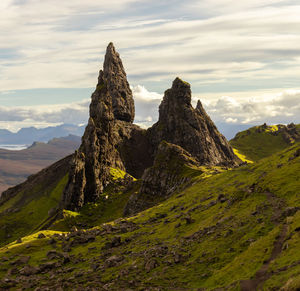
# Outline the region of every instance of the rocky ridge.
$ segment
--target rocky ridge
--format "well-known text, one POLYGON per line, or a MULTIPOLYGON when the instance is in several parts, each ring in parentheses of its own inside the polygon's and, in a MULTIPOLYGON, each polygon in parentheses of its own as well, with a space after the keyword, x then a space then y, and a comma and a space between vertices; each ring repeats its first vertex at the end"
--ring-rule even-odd
POLYGON ((190 84, 181 80, 180 78, 176 78, 173 83, 172 88, 167 90, 159 107, 159 121, 148 130, 151 142, 156 149, 162 140, 178 145, 185 149, 203 165, 218 165, 233 166, 238 164, 238 160, 234 154, 232 149, 224 136, 220 134, 215 125, 205 111, 199 99, 196 109, 191 106, 191 91, 190 84))
MULTIPOLYGON (((214 165, 232 166, 238 165, 239 160, 234 154, 231 147, 224 136, 220 134, 214 124, 208 116, 199 101, 196 110, 191 106, 191 92, 190 85, 178 78, 175 79, 171 89, 167 90, 159 109, 159 121, 146 131, 133 124, 134 116, 134 102, 131 89, 130 89, 122 62, 112 43, 110 43, 107 48, 103 69, 99 74, 98 83, 90 104, 90 117, 79 150, 75 153, 69 175, 69 180, 64 192, 63 203, 65 208, 75 210, 81 207, 86 203, 96 201, 110 181, 110 168, 117 168, 127 172, 137 178, 141 177, 146 169, 152 166, 160 144, 164 140, 181 148, 201 165, 215 166, 214 165)), ((154 175, 153 171, 147 172, 148 178, 150 172, 154 175)), ((153 191, 153 195, 158 191, 153 191)))

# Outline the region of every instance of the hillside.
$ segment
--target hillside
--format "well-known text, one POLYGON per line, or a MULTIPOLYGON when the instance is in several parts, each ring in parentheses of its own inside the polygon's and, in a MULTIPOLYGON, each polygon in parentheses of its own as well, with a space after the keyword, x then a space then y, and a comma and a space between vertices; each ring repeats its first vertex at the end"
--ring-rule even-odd
POLYGON ((251 161, 257 161, 263 158, 271 155, 291 146, 291 145, 300 140, 300 124, 298 125, 290 124, 286 126, 281 124, 269 126, 265 124, 264 125, 258 126, 253 127, 241 132, 237 133, 235 137, 231 141, 230 139, 230 143, 238 152, 238 153, 244 156, 251 161))
MULTIPOLYGON (((23 238, 21 243, 15 242, 0 250, 1 262, 2 288, 10 286, 30 288, 41 287, 61 288, 67 289, 73 286, 87 290, 105 287, 104 290, 146 289, 154 291, 156 286, 164 290, 193 290, 198 287, 204 290, 211 290, 222 287, 228 290, 252 290, 256 287, 272 290, 296 290, 300 285, 300 255, 298 246, 300 242, 298 231, 300 227, 299 204, 299 186, 300 144, 292 146, 280 153, 258 163, 211 175, 206 175, 200 172, 183 191, 178 192, 168 200, 131 218, 121 218, 109 223, 103 224, 89 230, 72 230, 69 234, 55 231, 42 231, 23 238)), ((81 213, 69 212, 74 216, 81 216, 81 213)))
POLYGON ((0 193, 4 191, 8 188, 16 185, 25 181, 28 176, 36 173, 42 169, 52 164, 62 158, 74 152, 80 145, 80 136, 71 136, 60 138, 54 138, 47 143, 37 142, 33 143, 29 148, 23 150, 15 151, 0 149, 0 193))
POLYGON ((57 216, 59 207, 62 197, 62 193, 67 181, 70 162, 72 155, 65 158, 44 169, 37 174, 30 176, 25 182, 3 192, 0 201, 0 245, 4 245, 7 243, 38 230, 45 225, 49 224, 49 222, 57 216))

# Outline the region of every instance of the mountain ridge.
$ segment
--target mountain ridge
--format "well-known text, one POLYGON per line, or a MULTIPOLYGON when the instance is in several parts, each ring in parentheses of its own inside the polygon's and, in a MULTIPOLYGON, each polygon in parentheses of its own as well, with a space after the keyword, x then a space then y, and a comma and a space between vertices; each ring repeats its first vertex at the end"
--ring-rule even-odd
POLYGON ((73 153, 79 146, 81 139, 77 136, 70 135, 62 138, 56 138, 52 139, 46 143, 40 142, 35 142, 26 149, 20 150, 8 150, 0 149, 0 193, 4 191, 8 188, 16 185, 26 180, 29 175, 34 174, 69 154, 73 153))
POLYGON ((19 131, 15 133, 5 129, 0 129, 0 144, 27 144, 29 145, 36 141, 43 142, 47 142, 52 139, 67 136, 70 134, 73 135, 82 136, 83 130, 84 132, 84 127, 70 124, 64 124, 54 127, 52 126, 44 128, 37 128, 33 127, 21 128, 19 131))
POLYGON ((300 124, 296 125, 292 123, 287 125, 280 124, 276 125, 267 125, 265 122, 263 125, 257 126, 252 127, 244 131, 238 132, 234 138, 230 140, 230 144, 240 153, 246 156, 250 160, 257 161, 262 158, 263 158, 287 148, 296 142, 300 141, 300 124))

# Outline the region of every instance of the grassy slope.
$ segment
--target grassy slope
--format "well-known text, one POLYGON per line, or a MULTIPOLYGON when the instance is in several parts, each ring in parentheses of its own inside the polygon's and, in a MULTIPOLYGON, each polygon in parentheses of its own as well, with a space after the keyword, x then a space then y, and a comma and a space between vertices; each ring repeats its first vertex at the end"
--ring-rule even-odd
POLYGON ((29 178, 26 182, 11 189, 10 193, 13 197, 4 203, 0 204, 0 245, 4 245, 21 237, 29 234, 41 228, 53 214, 49 215, 48 212, 52 209, 57 208, 61 200, 61 196, 64 188, 67 182, 67 175, 70 156, 43 170, 39 173, 29 178))
POLYGON ((130 187, 122 185, 122 180, 126 173, 119 169, 111 168, 110 172, 113 181, 104 191, 95 203, 88 203, 81 208, 80 212, 75 212, 67 210, 63 210, 63 218, 55 222, 49 229, 63 231, 69 231, 74 226, 80 228, 90 228, 96 225, 114 220, 123 216, 123 212, 126 204, 130 196, 138 191, 140 187, 140 182, 134 179, 130 187))
MULTIPOLYGON (((275 124, 274 126, 270 126, 266 129, 263 128, 263 126, 256 126, 244 131, 238 133, 230 142, 233 148, 235 148, 241 154, 245 156, 249 160, 253 161, 257 161, 272 154, 276 153, 290 146, 283 138, 282 134, 275 135, 274 133, 279 129, 275 124)), ((298 130, 300 130, 300 125, 297 125, 298 130)))
MULTIPOLYGON (((72 246, 70 253, 71 262, 61 266, 60 273, 53 271, 47 274, 40 274, 32 277, 30 285, 34 290, 34 286, 61 284, 66 290, 72 286, 97 287, 105 285, 109 290, 124 290, 128 288, 139 290, 143 288, 159 286, 164 290, 204 288, 208 290, 223 287, 227 290, 240 290, 240 280, 254 278, 256 273, 270 258, 274 244, 282 233, 282 228, 287 227, 287 233, 284 238, 284 246, 268 267, 273 273, 263 281, 265 290, 278 290, 284 285, 289 291, 300 287, 300 259, 299 242, 300 215, 295 206, 300 207, 299 189, 300 179, 300 157, 290 159, 300 147, 297 143, 279 154, 262 160, 258 163, 249 165, 204 178, 200 176, 194 178, 194 183, 182 192, 176 194, 168 200, 127 220, 136 223, 137 229, 123 233, 120 229, 120 219, 110 224, 115 228, 107 232, 105 225, 98 226, 100 233, 94 242, 72 246), (120 236, 123 243, 117 247, 103 250, 105 243, 112 240, 115 236, 120 236), (106 259, 114 255, 121 257, 121 261, 111 266, 106 259), (98 266, 97 270, 91 270, 94 264, 98 266), (193 221, 185 219, 189 216, 193 221), (148 268, 152 260, 153 266, 148 268)), ((10 263, 20 255, 25 253, 30 256, 29 265, 36 266, 44 262, 47 252, 54 247, 48 243, 49 238, 38 239, 36 234, 28 238, 29 247, 14 243, 5 248, 0 249, 0 257, 7 259, 0 266, 0 277, 7 277, 6 272, 11 267, 10 263)), ((62 242, 58 240, 56 250, 61 251, 62 242)), ((72 241, 76 235, 75 233, 68 241, 72 241)))

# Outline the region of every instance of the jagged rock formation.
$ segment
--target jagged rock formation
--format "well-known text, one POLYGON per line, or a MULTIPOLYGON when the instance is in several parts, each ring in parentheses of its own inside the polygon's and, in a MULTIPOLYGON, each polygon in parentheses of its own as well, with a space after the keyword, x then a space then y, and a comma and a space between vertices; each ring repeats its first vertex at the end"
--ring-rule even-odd
MULTIPOLYGON (((100 71, 97 88, 105 87, 110 97, 110 101, 112 102, 112 109, 115 119, 129 122, 133 122, 135 113, 134 102, 131 89, 130 89, 122 62, 119 55, 116 51, 112 43, 110 43, 107 48, 104 64, 103 71, 100 71)), ((91 117, 96 118, 99 114, 96 106, 91 105, 91 117)), ((97 97, 102 96, 99 93, 97 97)), ((97 103, 96 97, 94 100, 97 103)))
POLYGON ((151 207, 170 196, 177 189, 182 185, 183 185, 190 180, 189 176, 185 174, 185 170, 190 167, 197 167, 201 164, 186 151, 182 147, 162 141, 159 145, 153 166, 145 170, 145 171, 142 177, 142 185, 138 194, 133 194, 130 198, 125 208, 124 213, 125 216, 132 215, 151 207))
MULTIPOLYGON (((130 165, 127 170, 126 164, 132 164, 128 157, 124 157, 124 143, 128 148, 132 144, 147 144, 145 137, 144 131, 137 126, 132 124, 134 117, 134 103, 131 90, 129 86, 122 62, 112 43, 110 43, 107 48, 103 70, 100 71, 97 86, 95 91, 92 95, 92 100, 90 106, 90 117, 82 139, 82 143, 79 149, 75 154, 69 176, 69 181, 64 193, 64 206, 71 209, 76 209, 82 206, 85 202, 95 201, 108 183, 110 170, 111 167, 116 168, 130 172, 130 165)), ((138 165, 145 167, 150 165, 146 158, 143 163, 139 162, 143 157, 142 152, 137 152, 136 160, 138 165)), ((138 166, 134 173, 138 174, 143 171, 138 166)))
MULTIPOLYGON (((207 115, 200 102, 195 110, 191 104, 191 89, 188 83, 176 78, 171 89, 167 90, 159 109, 159 121, 151 128, 146 131, 133 124, 134 116, 134 103, 132 95, 121 60, 112 43, 107 47, 103 70, 100 71, 96 89, 92 96, 90 108, 90 117, 79 150, 75 153, 69 175, 69 181, 65 189, 63 201, 64 207, 71 209, 78 209, 86 203, 96 201, 110 181, 110 168, 118 168, 127 172, 137 178, 141 177, 145 170, 151 166, 158 151, 159 145, 163 140, 181 147, 199 163, 207 165, 218 165, 235 166, 239 162, 226 140, 218 131, 212 121, 207 115)), ((154 168, 143 175, 144 186, 151 180, 150 175, 155 176, 154 168)), ((156 195, 155 191, 149 191, 151 187, 155 187, 153 180, 150 184, 152 185, 146 192, 156 195)), ((171 182, 165 187, 157 186, 161 189, 171 186, 175 183, 171 182)), ((167 189, 163 189, 163 193, 168 193, 167 189)), ((164 170, 163 166, 160 172, 164 170)))
POLYGON ((199 100, 195 110, 191 104, 191 92, 190 85, 177 77, 173 83, 172 88, 166 91, 162 102, 159 108, 159 121, 149 129, 150 138, 154 148, 158 147, 159 143, 163 140, 180 146, 186 150, 202 164, 211 165, 228 165, 232 166, 238 164, 238 160, 235 156, 231 147, 224 136, 218 132, 216 127, 205 111, 199 100))

